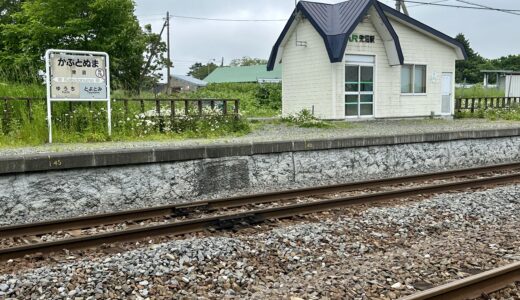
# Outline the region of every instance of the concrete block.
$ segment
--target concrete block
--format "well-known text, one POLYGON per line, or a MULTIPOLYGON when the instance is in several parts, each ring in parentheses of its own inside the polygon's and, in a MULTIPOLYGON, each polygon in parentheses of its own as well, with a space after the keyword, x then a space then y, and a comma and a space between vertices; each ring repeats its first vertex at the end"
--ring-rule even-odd
POLYGON ((229 145, 207 146, 206 149, 206 158, 217 158, 235 156, 248 156, 253 154, 252 149, 252 144, 239 144, 237 145, 229 145))
POLYGON ((127 150, 123 151, 119 150, 112 150, 94 153, 94 162, 92 166, 99 167, 107 166, 130 165, 147 163, 151 163, 155 162, 155 158, 153 149, 139 149, 135 150, 127 150))
POLYGON ((358 138, 340 138, 331 140, 331 148, 334 149, 348 148, 357 147, 361 147, 365 146, 366 138, 360 137, 358 138))
POLYGON ((202 159, 206 158, 206 147, 191 147, 189 148, 174 148, 176 149, 168 148, 158 148, 154 150, 155 156, 155 162, 167 162, 182 161, 191 160, 202 159))
POLYGON ((25 159, 20 157, 5 157, 0 160, 0 174, 18 173, 26 171, 25 170, 25 159))
POLYGON ((90 152, 85 152, 83 153, 75 153, 55 154, 57 155, 52 154, 48 156, 48 170, 59 170, 81 168, 92 167, 94 164, 94 153, 90 152))
POLYGON ((289 152, 293 151, 293 142, 291 141, 283 141, 281 142, 265 142, 253 143, 252 146, 252 153, 253 155, 258 154, 265 154, 274 153, 289 152))

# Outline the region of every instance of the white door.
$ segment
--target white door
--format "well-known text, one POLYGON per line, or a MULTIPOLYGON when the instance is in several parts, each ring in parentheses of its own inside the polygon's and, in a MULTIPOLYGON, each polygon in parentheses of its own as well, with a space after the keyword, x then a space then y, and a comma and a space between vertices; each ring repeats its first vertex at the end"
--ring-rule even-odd
POLYGON ((452 87, 452 73, 442 73, 442 89, 441 110, 441 114, 446 115, 451 115, 452 99, 453 88, 452 87))

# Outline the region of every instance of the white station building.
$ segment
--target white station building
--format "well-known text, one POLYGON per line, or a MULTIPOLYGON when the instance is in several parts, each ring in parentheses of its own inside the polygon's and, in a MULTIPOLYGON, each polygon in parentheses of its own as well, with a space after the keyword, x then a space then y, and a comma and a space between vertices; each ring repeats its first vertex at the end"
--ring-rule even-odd
POLYGON ((454 111, 455 62, 466 58, 464 47, 456 40, 375 0, 350 0, 342 3, 330 4, 300 1, 273 48, 267 67, 270 71, 278 64, 282 64, 282 111, 284 115, 296 113, 304 109, 312 110, 316 117, 326 119, 365 118, 392 118, 438 116, 451 116, 454 111))

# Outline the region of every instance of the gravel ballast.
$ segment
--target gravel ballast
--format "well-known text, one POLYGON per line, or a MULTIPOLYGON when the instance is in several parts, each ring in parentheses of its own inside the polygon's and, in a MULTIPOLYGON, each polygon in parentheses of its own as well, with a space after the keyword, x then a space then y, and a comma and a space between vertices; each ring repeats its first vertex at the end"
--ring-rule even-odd
POLYGON ((316 215, 321 222, 301 221, 272 229, 267 225, 254 229, 245 229, 236 233, 224 232, 211 237, 176 240, 161 244, 155 244, 118 254, 83 260, 72 257, 68 262, 59 262, 49 266, 0 276, 0 298, 35 299, 148 299, 194 298, 315 299, 369 299, 373 298, 392 299, 453 280, 500 266, 520 259, 520 243, 517 239, 520 216, 517 212, 520 207, 520 184, 483 191, 445 194, 399 206, 364 208, 358 207, 316 215))

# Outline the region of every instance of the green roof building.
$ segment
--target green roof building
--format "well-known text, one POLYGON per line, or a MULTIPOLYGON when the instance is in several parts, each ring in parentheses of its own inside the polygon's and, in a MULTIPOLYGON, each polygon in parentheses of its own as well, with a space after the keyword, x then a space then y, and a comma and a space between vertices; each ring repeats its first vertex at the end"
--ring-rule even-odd
POLYGON ((281 65, 276 66, 273 71, 267 71, 267 65, 254 65, 252 66, 242 66, 232 67, 228 66, 224 67, 219 67, 209 74, 204 80, 206 83, 235 83, 248 82, 271 83, 277 83, 281 82, 282 76, 282 69, 281 65))

